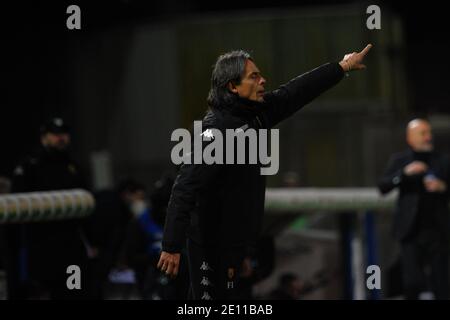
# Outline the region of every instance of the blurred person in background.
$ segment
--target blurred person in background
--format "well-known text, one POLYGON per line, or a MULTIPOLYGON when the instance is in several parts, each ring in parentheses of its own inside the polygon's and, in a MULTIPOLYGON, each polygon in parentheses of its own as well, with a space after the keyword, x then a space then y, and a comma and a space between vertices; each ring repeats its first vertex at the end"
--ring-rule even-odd
POLYGON ((132 216, 126 226, 123 242, 120 249, 117 266, 119 270, 125 270, 129 268, 133 270, 138 291, 142 299, 147 299, 149 294, 155 285, 157 276, 156 272, 152 272, 152 260, 159 254, 161 245, 162 233, 162 226, 156 223, 151 215, 145 187, 139 183, 134 191, 129 193, 128 198, 129 208, 132 214, 132 216))
POLYGON ((392 155, 385 171, 377 186, 382 194, 386 194, 395 189, 399 189, 399 194, 393 222, 393 236, 400 242, 403 288, 405 299, 418 299, 421 292, 432 290, 435 299, 448 299, 449 289, 448 265, 449 235, 449 206, 450 160, 448 156, 441 154, 434 150, 431 124, 425 119, 414 119, 408 123, 406 130, 406 141, 409 146, 408 150, 392 155))
POLYGON ((173 179, 167 176, 162 178, 155 183, 154 188, 148 200, 143 185, 132 201, 131 209, 133 213, 133 217, 129 222, 123 245, 121 252, 120 263, 123 268, 128 266, 132 268, 135 272, 138 291, 142 299, 162 300, 181 299, 186 299, 188 292, 188 285, 187 272, 183 262, 181 269, 180 276, 176 279, 172 279, 159 272, 156 267, 161 250, 161 244, 163 232, 163 225, 171 190, 173 183, 173 179))
POLYGON ((266 234, 259 238, 256 244, 255 251, 252 255, 244 258, 242 265, 241 271, 239 274, 239 281, 240 285, 236 297, 241 300, 255 299, 253 291, 254 286, 268 277, 272 273, 275 266, 275 245, 273 236, 266 234))
POLYGON ((109 276, 112 271, 120 265, 120 255, 127 233, 127 229, 130 222, 133 218, 133 211, 139 210, 139 204, 135 205, 145 198, 145 189, 143 185, 137 181, 131 178, 124 178, 112 189, 98 191, 93 194, 96 200, 96 207, 94 212, 89 218, 89 225, 90 231, 98 249, 98 258, 93 262, 94 275, 90 280, 94 289, 94 299, 102 299, 107 298, 108 292, 109 276))
MULTIPOLYGON (((259 236, 264 208, 265 176, 261 175, 261 163, 256 164, 230 165, 183 164, 174 184, 167 212, 161 254, 158 267, 169 276, 176 276, 179 272, 181 249, 187 240, 188 258, 192 297, 196 299, 237 299, 239 295, 239 280, 237 276, 241 271, 245 259, 254 255, 256 242, 259 236)), ((263 129, 270 129, 299 110, 324 92, 336 85, 347 72, 366 68, 361 62, 372 46, 369 45, 360 52, 348 54, 339 62, 325 64, 293 79, 276 90, 269 92, 265 92, 265 79, 249 54, 242 50, 229 52, 219 57, 212 72, 211 89, 207 100, 209 108, 202 124, 202 130, 217 129, 221 130, 242 128, 263 129)), ((203 147, 209 146, 205 141, 203 147)))
MULTIPOLYGON (((89 297, 89 289, 87 285, 88 273, 87 267, 88 255, 95 255, 95 250, 89 242, 84 226, 85 218, 76 218, 67 220, 34 222, 7 226, 6 231, 6 238, 8 250, 7 261, 8 299, 83 299, 89 297), (69 265, 76 265, 81 268, 81 290, 69 290, 66 283, 68 276, 66 270, 69 265)), ((40 146, 37 153, 29 157, 14 169, 12 183, 12 192, 48 191, 79 188, 85 188, 84 180, 77 165, 71 158, 69 154, 71 135, 69 128, 61 118, 53 118, 41 125, 40 138, 40 146)))

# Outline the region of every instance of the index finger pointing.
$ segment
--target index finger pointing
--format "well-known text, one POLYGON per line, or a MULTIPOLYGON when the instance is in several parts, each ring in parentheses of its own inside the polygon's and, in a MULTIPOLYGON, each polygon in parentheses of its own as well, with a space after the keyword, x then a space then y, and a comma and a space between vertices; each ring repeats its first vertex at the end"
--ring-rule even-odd
POLYGON ((372 47, 372 44, 368 44, 360 53, 361 55, 365 56, 372 47))

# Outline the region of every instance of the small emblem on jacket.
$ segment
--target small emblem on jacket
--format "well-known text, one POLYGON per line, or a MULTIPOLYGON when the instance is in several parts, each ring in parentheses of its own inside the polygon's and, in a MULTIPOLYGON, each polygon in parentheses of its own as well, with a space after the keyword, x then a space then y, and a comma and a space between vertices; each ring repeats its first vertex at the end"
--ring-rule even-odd
POLYGON ((208 292, 205 291, 202 296, 201 299, 204 300, 212 300, 212 299, 208 292))
POLYGON ((202 265, 200 266, 200 270, 207 271, 211 271, 209 270, 213 271, 211 267, 210 269, 210 267, 206 261, 203 261, 202 265))
POLYGON ((211 129, 208 129, 204 131, 201 135, 202 136, 204 136, 206 138, 214 139, 214 137, 213 133, 211 129))
POLYGON ((202 281, 200 283, 201 285, 206 286, 210 286, 212 285, 208 278, 207 277, 203 277, 202 281))

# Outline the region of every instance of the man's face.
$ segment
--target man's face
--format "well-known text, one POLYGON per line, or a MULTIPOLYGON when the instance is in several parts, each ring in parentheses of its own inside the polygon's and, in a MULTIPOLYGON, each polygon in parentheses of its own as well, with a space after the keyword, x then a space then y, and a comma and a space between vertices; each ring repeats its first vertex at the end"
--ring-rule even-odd
POLYGON ((414 151, 421 152, 428 152, 433 150, 433 146, 431 126, 427 121, 419 120, 413 120, 408 124, 407 133, 407 142, 414 151))
POLYGON ((124 191, 121 196, 122 196, 123 201, 125 202, 129 209, 136 217, 140 215, 145 209, 147 207, 145 199, 146 198, 145 191, 143 190, 136 190, 134 191, 124 191))
POLYGON ((244 73, 241 80, 240 84, 236 85, 230 84, 230 90, 235 93, 239 94, 239 97, 244 98, 255 101, 263 102, 264 89, 264 85, 267 81, 262 77, 260 72, 256 65, 251 60, 247 60, 246 63, 244 73))
POLYGON ((50 132, 41 136, 41 142, 44 147, 56 149, 61 151, 65 150, 69 147, 70 143, 70 135, 67 133, 50 133, 50 132))
POLYGON ((137 190, 133 191, 127 191, 123 192, 122 196, 123 200, 127 203, 132 203, 137 201, 141 201, 145 200, 145 191, 143 190, 137 190))

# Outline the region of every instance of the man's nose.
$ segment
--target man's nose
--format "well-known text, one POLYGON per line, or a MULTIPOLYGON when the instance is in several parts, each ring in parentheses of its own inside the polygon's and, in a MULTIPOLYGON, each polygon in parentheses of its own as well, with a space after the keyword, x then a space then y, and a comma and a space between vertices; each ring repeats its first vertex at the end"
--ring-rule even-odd
POLYGON ((262 77, 261 76, 260 85, 265 85, 266 81, 266 79, 262 77))

